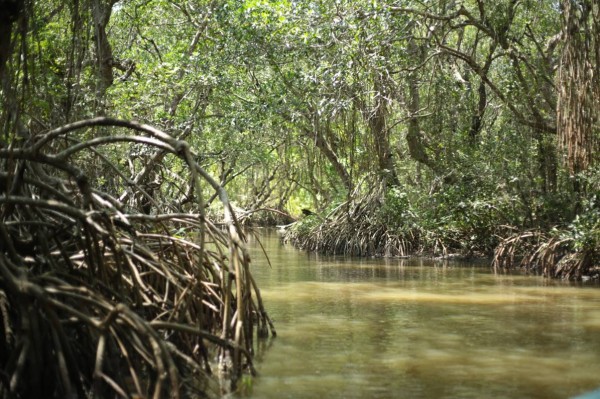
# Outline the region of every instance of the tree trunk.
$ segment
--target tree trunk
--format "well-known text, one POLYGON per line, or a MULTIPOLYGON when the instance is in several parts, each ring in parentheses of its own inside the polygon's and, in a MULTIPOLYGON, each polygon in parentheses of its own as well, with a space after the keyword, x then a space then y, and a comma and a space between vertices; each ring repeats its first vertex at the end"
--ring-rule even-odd
POLYGON ((539 175, 542 179, 542 189, 543 194, 556 192, 557 187, 558 165, 557 159, 556 146, 553 140, 554 136, 550 136, 538 134, 536 139, 538 143, 538 159, 539 175))
POLYGON ((0 0, 0 82, 3 82, 6 64, 12 53, 12 48, 11 44, 13 23, 17 20, 24 8, 25 0, 0 0))
POLYGON ((420 102, 419 90, 416 71, 409 75, 409 93, 408 106, 409 116, 407 133, 406 137, 410 156, 414 160, 432 168, 432 164, 425 150, 425 148, 418 118, 418 114, 420 102))
POLYGON ((348 193, 352 192, 353 188, 352 178, 344 166, 323 135, 317 123, 314 133, 305 129, 306 136, 314 139, 314 144, 327 159, 330 162, 348 193))
MULTIPOLYGON (((438 170, 434 161, 431 160, 426 151, 423 134, 420 128, 419 117, 421 99, 419 89, 419 75, 418 70, 413 70, 408 73, 407 79, 408 89, 408 96, 404 95, 408 113, 407 133, 406 138, 410 157, 417 162, 426 166, 434 171, 438 170)), ((419 65, 423 60, 423 53, 417 43, 415 37, 410 37, 408 44, 408 52, 411 58, 419 65)))
POLYGON ((105 112, 105 106, 104 102, 107 89, 113 84, 114 77, 113 72, 113 58, 112 49, 107 36, 106 29, 109 22, 113 5, 119 0, 93 0, 92 5, 92 12, 94 27, 94 34, 96 57, 97 83, 96 93, 98 104, 98 113, 102 116, 105 112))
MULTIPOLYGON (((11 81, 10 77, 6 75, 7 65, 14 51, 13 32, 14 23, 19 21, 27 23, 24 15, 25 5, 25 0, 0 0, 0 88, 3 92, 3 102, 0 108, 0 130, 7 139, 11 131, 15 130, 26 133, 26 129, 20 128, 22 125, 19 119, 19 104, 16 96, 14 92, 15 88, 11 81)), ((0 141, 0 148, 2 144, 0 141)))
POLYGON ((387 115, 388 115, 385 85, 381 80, 381 77, 376 76, 374 86, 375 95, 373 109, 368 116, 368 123, 376 151, 378 164, 378 170, 382 177, 385 183, 394 186, 399 186, 399 180, 395 168, 395 163, 392 154, 390 143, 389 130, 387 126, 387 115))
POLYGON ((598 6, 593 4, 596 0, 561 0, 562 15, 562 36, 563 46, 558 75, 557 131, 560 143, 567 153, 566 163, 570 173, 574 175, 587 169, 594 163, 598 148, 595 132, 598 128, 597 124, 600 113, 598 103, 600 95, 600 78, 597 72, 600 59, 600 11, 598 6))

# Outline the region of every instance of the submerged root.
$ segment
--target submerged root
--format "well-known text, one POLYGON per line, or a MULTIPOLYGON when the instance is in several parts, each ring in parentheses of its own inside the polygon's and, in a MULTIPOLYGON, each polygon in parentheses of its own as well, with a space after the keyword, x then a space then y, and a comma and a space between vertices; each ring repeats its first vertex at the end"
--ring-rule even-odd
MULTIPOLYGON (((245 370, 253 371, 254 335, 276 334, 262 304, 258 289, 249 271, 250 260, 243 244, 243 236, 236 224, 225 192, 196 162, 187 144, 146 125, 104 118, 67 125, 36 137, 24 145, 0 150, 0 219, 0 398, 17 397, 191 397, 217 396, 222 389, 211 375, 216 358, 228 358, 227 371, 233 384, 245 370), (187 176, 179 179, 180 191, 172 190, 177 184, 163 183, 170 188, 149 193, 142 182, 127 178, 127 170, 100 151, 102 146, 132 143, 140 143, 163 152, 185 166, 187 176), (225 210, 224 225, 218 227, 205 218, 200 186, 209 185, 217 192, 225 210), (119 126, 143 134, 134 136, 107 136, 80 142, 68 136, 72 131, 95 126, 119 126), (111 184, 129 194, 119 196, 93 187, 99 177, 86 172, 90 162, 109 167, 118 177, 111 184), (168 199, 179 196, 196 197, 197 205, 187 207, 196 213, 173 209, 168 199), (149 215, 146 203, 152 201, 154 212, 149 215)), ((109 147, 113 152, 122 147, 109 147)))
POLYGON ((548 277, 576 280, 581 280, 584 276, 597 277, 600 271, 596 265, 597 255, 594 250, 573 250, 573 239, 569 237, 563 238, 549 235, 538 230, 533 230, 512 235, 501 241, 494 253, 493 266, 495 270, 508 270, 518 268, 531 272, 538 273, 548 277))
POLYGON ((391 230, 380 218, 380 209, 384 200, 384 190, 382 184, 379 187, 370 191, 368 195, 360 198, 356 195, 351 199, 338 206, 325 217, 314 215, 307 216, 315 223, 305 221, 288 229, 286 233, 285 239, 301 249, 329 254, 341 254, 355 256, 407 256, 416 251, 418 240, 418 235, 415 231, 399 232, 391 230))

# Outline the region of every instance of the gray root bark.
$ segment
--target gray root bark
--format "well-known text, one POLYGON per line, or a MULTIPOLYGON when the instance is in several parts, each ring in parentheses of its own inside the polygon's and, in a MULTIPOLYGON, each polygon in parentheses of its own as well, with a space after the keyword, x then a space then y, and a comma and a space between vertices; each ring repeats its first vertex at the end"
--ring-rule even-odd
POLYGON ((114 80, 113 67, 113 55, 111 46, 106 32, 106 28, 109 22, 114 4, 119 0, 94 0, 92 3, 92 14, 94 26, 94 37, 96 56, 97 84, 96 95, 100 105, 98 110, 100 114, 104 114, 104 101, 107 89, 112 85, 114 80))

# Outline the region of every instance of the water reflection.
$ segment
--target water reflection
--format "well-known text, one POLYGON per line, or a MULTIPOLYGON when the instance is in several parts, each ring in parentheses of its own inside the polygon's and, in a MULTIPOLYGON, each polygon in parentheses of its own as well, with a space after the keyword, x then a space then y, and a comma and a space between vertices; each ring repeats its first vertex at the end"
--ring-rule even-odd
POLYGON ((253 398, 518 398, 566 398, 600 386, 600 289, 582 288, 533 276, 491 274, 489 267, 446 263, 431 263, 422 259, 369 259, 351 260, 306 254, 281 245, 275 234, 268 234, 261 239, 271 257, 272 269, 261 258, 259 247, 253 245, 254 272, 262 291, 267 309, 275 320, 279 335, 262 354, 257 365, 261 374, 247 395, 253 398))

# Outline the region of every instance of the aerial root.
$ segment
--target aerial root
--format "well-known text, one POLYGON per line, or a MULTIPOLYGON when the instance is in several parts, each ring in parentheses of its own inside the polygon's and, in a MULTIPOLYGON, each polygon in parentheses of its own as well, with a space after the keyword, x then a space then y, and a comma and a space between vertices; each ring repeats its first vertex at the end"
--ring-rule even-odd
POLYGON ((56 397, 116 396, 181 397, 191 393, 203 396, 216 396, 220 390, 211 374, 213 360, 218 352, 230 354, 229 376, 234 383, 246 369, 252 371, 253 336, 256 330, 263 336, 274 331, 249 270, 249 258, 244 246, 243 234, 231 216, 231 208, 224 190, 195 162, 188 146, 150 126, 106 118, 98 118, 64 126, 7 149, 0 149, 0 219, 0 397, 42 397, 50 392, 56 397), (142 143, 151 149, 162 151, 185 166, 185 174, 176 185, 165 181, 167 189, 148 192, 147 184, 129 177, 130 173, 111 153, 131 143, 142 143), (222 226, 205 219, 200 184, 216 190, 225 210, 222 226), (107 136, 80 142, 71 136, 76 129, 109 126, 136 131, 135 136, 107 136), (197 199, 195 206, 174 209, 170 200, 191 194, 197 199), (104 177, 96 174, 99 169, 112 171, 109 189, 102 189, 104 177), (153 213, 145 212, 143 199, 152 201, 153 213), (131 193, 119 201, 118 190, 131 193))

